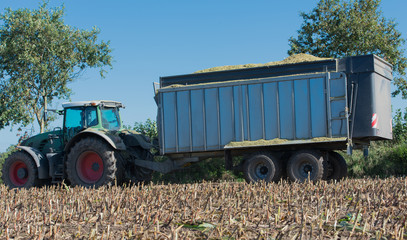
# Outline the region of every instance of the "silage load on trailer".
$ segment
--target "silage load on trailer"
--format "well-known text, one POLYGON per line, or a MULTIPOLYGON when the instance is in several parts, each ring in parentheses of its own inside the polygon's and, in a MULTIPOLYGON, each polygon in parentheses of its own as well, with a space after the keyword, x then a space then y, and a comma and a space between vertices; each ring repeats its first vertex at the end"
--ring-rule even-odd
POLYGON ((270 62, 263 64, 252 64, 234 65, 220 66, 206 69, 197 71, 194 73, 200 73, 211 72, 229 70, 248 68, 260 67, 267 66, 272 66, 288 64, 292 64, 304 62, 311 62, 325 60, 330 59, 328 58, 322 58, 307 54, 301 53, 299 54, 293 55, 288 57, 281 61, 270 62))
MULTIPOLYGON (((322 58, 307 54, 301 53, 302 54, 298 54, 290 56, 280 61, 270 62, 263 64, 252 64, 234 65, 220 66, 202 70, 197 71, 194 73, 202 73, 220 71, 240 69, 246 68, 250 68, 266 66, 274 66, 288 64, 292 64, 305 62, 309 62, 320 61, 329 59, 331 58, 322 58)), ((164 87, 161 88, 161 89, 182 87, 194 85, 194 86, 199 85, 204 85, 220 83, 221 82, 209 82, 207 83, 202 83, 186 85, 180 84, 174 84, 164 87)), ((246 81, 249 79, 243 79, 241 80, 237 80, 227 81, 230 82, 246 81)), ((156 94, 158 93, 156 90, 156 94)))
POLYGON ((261 140, 251 141, 247 141, 231 142, 225 146, 229 147, 236 147, 255 146, 260 146, 273 145, 280 144, 284 143, 288 141, 287 139, 283 139, 275 138, 271 140, 259 139, 261 140))
POLYGON ((262 139, 253 141, 245 141, 231 142, 224 146, 227 148, 240 147, 242 147, 266 146, 284 144, 292 144, 316 142, 324 142, 341 141, 345 141, 347 137, 337 137, 333 138, 325 137, 315 137, 317 138, 307 139, 302 139, 292 140, 276 138, 269 140, 262 139))

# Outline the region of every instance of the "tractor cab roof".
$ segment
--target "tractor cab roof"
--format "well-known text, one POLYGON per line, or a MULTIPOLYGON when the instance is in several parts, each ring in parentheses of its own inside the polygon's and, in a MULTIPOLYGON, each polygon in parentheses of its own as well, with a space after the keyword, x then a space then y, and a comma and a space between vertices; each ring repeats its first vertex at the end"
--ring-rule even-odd
POLYGON ((79 107, 94 106, 111 107, 115 107, 124 108, 124 105, 121 103, 116 101, 104 100, 95 100, 93 101, 85 101, 71 102, 63 103, 62 106, 64 108, 79 107))

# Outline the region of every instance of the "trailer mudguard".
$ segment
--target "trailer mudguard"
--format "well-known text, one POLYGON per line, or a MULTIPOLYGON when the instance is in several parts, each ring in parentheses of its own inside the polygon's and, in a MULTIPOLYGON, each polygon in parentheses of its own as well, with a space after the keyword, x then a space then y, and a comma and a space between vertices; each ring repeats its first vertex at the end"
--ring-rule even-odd
POLYGON ((38 150, 34 148, 26 146, 18 146, 16 147, 24 151, 30 155, 33 159, 34 160, 38 170, 38 178, 41 179, 47 179, 50 177, 49 174, 49 163, 47 158, 38 150))

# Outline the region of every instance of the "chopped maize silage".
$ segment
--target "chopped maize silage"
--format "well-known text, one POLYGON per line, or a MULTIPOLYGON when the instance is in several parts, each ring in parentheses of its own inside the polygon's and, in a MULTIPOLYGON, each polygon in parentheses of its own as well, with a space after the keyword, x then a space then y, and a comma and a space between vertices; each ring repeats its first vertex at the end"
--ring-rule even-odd
MULTIPOLYGON (((322 58, 307 54, 301 53, 299 54, 293 55, 288 57, 281 61, 270 62, 263 64, 252 64, 236 65, 232 65, 215 67, 198 71, 194 72, 197 73, 202 73, 219 71, 239 69, 248 68, 260 67, 265 66, 274 66, 288 64, 292 64, 304 62, 309 62, 320 61, 329 59, 331 58, 322 58)), ((205 85, 220 83, 221 82, 209 82, 207 83, 202 83, 186 85, 179 84, 175 84, 164 87, 160 89, 174 88, 190 86, 205 85)), ((231 82, 246 81, 251 79, 238 79, 240 80, 236 80, 226 81, 227 82, 231 82)))
POLYGON ((220 66, 206 69, 197 71, 194 73, 201 73, 218 71, 231 70, 237 69, 250 68, 268 66, 272 66, 288 64, 292 64, 304 62, 311 62, 325 60, 330 59, 328 58, 322 58, 307 54, 301 53, 300 54, 292 55, 288 57, 281 61, 270 62, 263 64, 252 64, 234 65, 220 66))
POLYGON ((295 140, 281 139, 277 138, 270 140, 266 140, 262 139, 254 141, 249 141, 231 142, 226 145, 226 147, 238 147, 259 146, 267 146, 272 145, 287 144, 291 144, 315 142, 321 142, 340 141, 344 141, 347 139, 344 137, 336 138, 320 137, 316 137, 318 138, 306 139, 299 139, 295 140))
POLYGON ((285 139, 282 139, 277 138, 270 140, 266 140, 262 139, 254 141, 250 141, 232 142, 229 143, 225 146, 232 147, 238 147, 251 146, 255 146, 272 145, 281 144, 286 142, 289 140, 285 139))
POLYGON ((344 137, 333 138, 325 137, 319 137, 310 139, 312 142, 322 142, 337 141, 344 141, 348 138, 344 137))

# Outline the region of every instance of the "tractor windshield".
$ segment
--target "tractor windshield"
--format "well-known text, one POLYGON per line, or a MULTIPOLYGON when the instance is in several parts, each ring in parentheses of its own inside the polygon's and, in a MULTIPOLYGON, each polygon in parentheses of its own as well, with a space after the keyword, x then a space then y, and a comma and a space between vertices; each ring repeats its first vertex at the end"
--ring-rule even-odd
POLYGON ((121 128, 121 124, 119 112, 119 109, 115 107, 104 107, 102 108, 101 109, 102 125, 105 129, 112 130, 118 130, 121 128))

